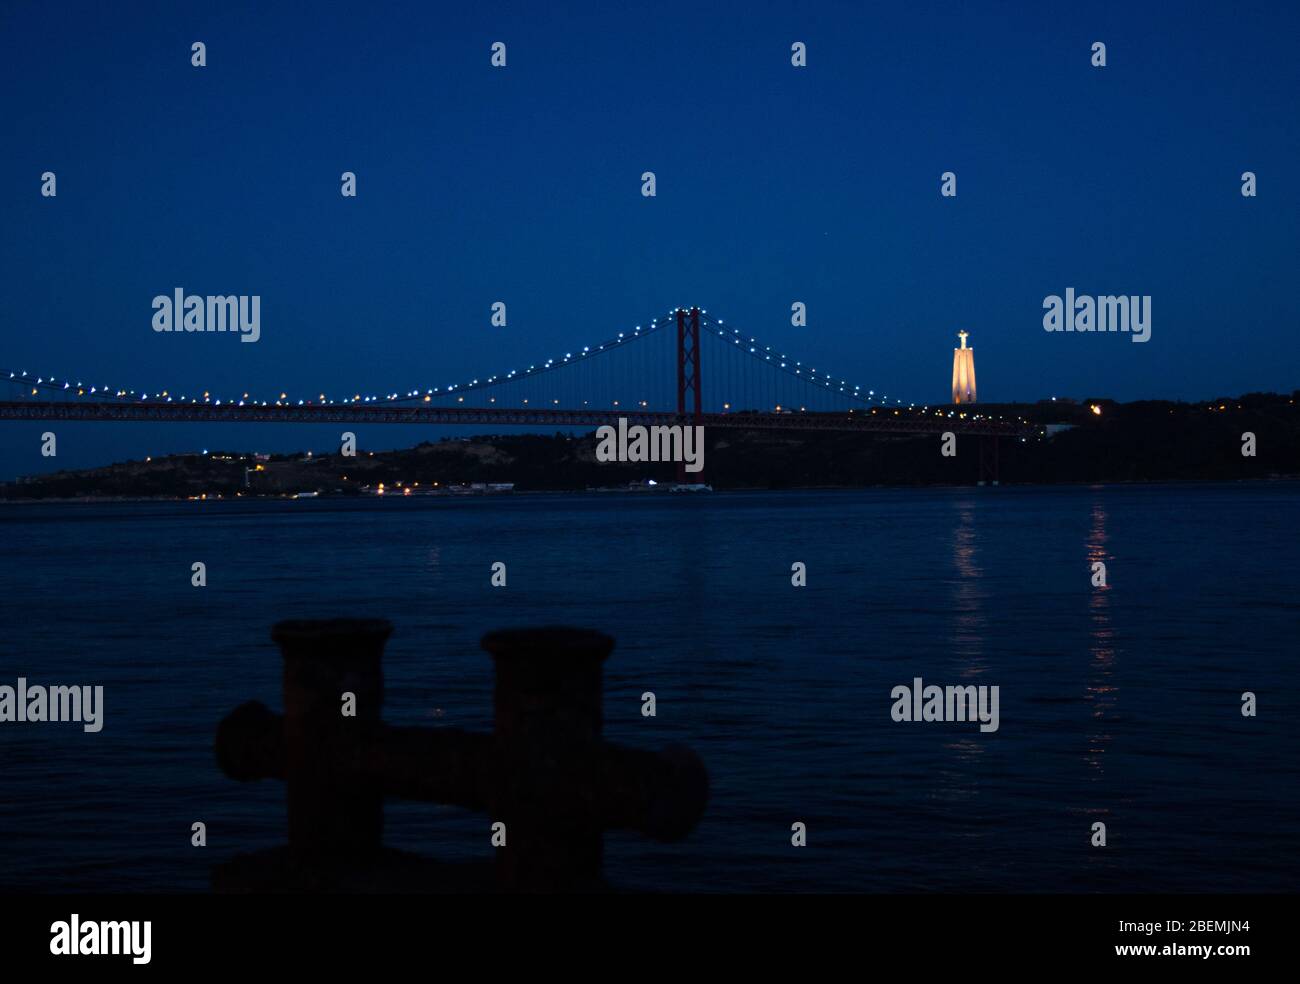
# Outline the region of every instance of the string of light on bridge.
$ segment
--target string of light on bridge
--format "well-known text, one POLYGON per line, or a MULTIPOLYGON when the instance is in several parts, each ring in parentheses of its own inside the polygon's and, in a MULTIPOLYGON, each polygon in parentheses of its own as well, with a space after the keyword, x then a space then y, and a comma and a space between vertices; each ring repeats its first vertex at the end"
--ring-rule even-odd
MULTIPOLYGON (((322 392, 307 398, 291 398, 286 391, 269 399, 259 399, 246 392, 238 396, 213 397, 211 389, 204 389, 200 395, 174 395, 170 389, 146 391, 45 376, 34 377, 25 371, 7 373, 11 383, 30 388, 32 396, 43 390, 60 392, 70 396, 131 402, 154 402, 220 406, 335 406, 424 402, 454 398, 463 403, 464 394, 516 382, 573 365, 636 342, 676 322, 677 309, 670 309, 664 318, 654 318, 596 344, 583 346, 529 366, 442 387, 391 391, 383 395, 356 395, 335 400, 322 392)), ((884 409, 891 407, 888 396, 831 376, 760 343, 758 339, 723 321, 710 318, 706 309, 701 309, 700 327, 770 367, 813 386, 839 394, 849 400, 884 409)), ((936 415, 977 419, 1004 419, 993 415, 936 410, 936 415)), ((918 405, 897 399, 891 402, 896 414, 903 409, 916 412, 918 405)), ((930 412, 928 405, 918 408, 924 413, 930 412)))
MULTIPOLYGON (((654 318, 644 327, 640 324, 600 343, 581 348, 527 367, 448 386, 390 392, 382 396, 355 394, 352 398, 333 399, 321 393, 314 397, 293 399, 285 391, 270 399, 259 399, 246 392, 238 397, 213 397, 210 389, 204 389, 201 396, 173 395, 170 390, 147 391, 104 385, 91 385, 51 376, 34 377, 25 371, 7 373, 10 381, 31 387, 31 396, 40 390, 57 391, 76 396, 86 396, 112 400, 177 402, 192 404, 274 406, 345 405, 379 403, 425 402, 514 382, 562 368, 635 342, 662 327, 666 320, 654 318)), ((669 311, 670 320, 676 311, 669 311)))
MULTIPOLYGON (((869 404, 877 402, 883 407, 888 408, 889 400, 887 395, 876 396, 874 390, 868 390, 865 397, 862 393, 862 387, 843 379, 836 379, 818 371, 813 367, 804 367, 802 363, 772 350, 771 346, 764 346, 754 337, 745 335, 738 327, 727 327, 722 319, 714 320, 707 317, 707 311, 701 309, 701 326, 709 329, 724 341, 744 350, 758 361, 764 362, 783 372, 801 379, 806 383, 835 391, 847 398, 869 404)), ((934 410, 935 415, 974 420, 1005 420, 1003 416, 947 410, 934 410)), ((895 413, 904 406, 902 399, 894 399, 895 413)), ((914 403, 908 403, 905 408, 915 412, 919 407, 914 403)), ((931 411, 927 404, 919 408, 923 414, 931 411)))

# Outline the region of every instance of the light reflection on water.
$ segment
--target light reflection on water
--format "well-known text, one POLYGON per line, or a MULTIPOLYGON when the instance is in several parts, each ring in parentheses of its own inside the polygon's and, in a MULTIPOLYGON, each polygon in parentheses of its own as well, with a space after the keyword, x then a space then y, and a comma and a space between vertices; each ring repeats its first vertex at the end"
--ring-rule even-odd
MULTIPOLYGON (((619 642, 606 670, 605 727, 609 739, 644 748, 681 740, 700 752, 712 774, 712 800, 703 824, 684 843, 660 846, 626 833, 607 836, 606 871, 621 885, 675 890, 1294 891, 1300 816, 1294 641, 1300 582, 1292 554, 1300 487, 1267 485, 761 493, 705 496, 517 496, 500 500, 56 505, 0 508, 0 612, 9 630, 0 657, 0 684, 19 676, 106 686, 105 732, 0 725, 0 887, 203 890, 210 862, 284 841, 283 791, 273 783, 235 784, 216 771, 211 750, 215 722, 247 698, 279 706, 279 659, 266 634, 277 619, 345 614, 391 618, 396 628, 385 655, 385 719, 401 724, 491 728, 491 665, 476 643, 484 631, 506 625, 568 623, 608 630, 619 642), (976 724, 893 723, 889 690, 919 675, 928 683, 1000 686, 1000 731, 981 735, 976 724), (1238 708, 1242 689, 1266 694, 1268 714, 1242 720, 1238 708), (212 846, 200 857, 188 841, 192 820, 206 820, 212 846), (1111 847, 1087 847, 1094 818, 1107 820, 1111 847), (189 564, 207 562, 209 588, 190 588, 189 564), (808 823, 809 847, 789 847, 792 820, 808 823), (656 691, 658 717, 640 717, 640 693, 656 691), (490 565, 508 563, 508 588, 490 587, 490 565), (808 587, 790 586, 793 561, 808 564, 808 587), (1092 562, 1107 563, 1108 587, 1091 587, 1092 562), (1235 564, 1230 586, 1219 581, 1224 556, 1235 564)), ((420 804, 387 804, 387 843, 449 859, 490 857, 483 816, 420 804)))
POLYGON ((1114 641, 1115 635, 1109 612, 1109 600, 1111 589, 1109 582, 1109 567, 1112 557, 1107 553, 1106 511, 1104 502, 1099 499, 1092 504, 1090 532, 1086 544, 1091 590, 1089 600, 1091 671, 1086 692, 1094 722, 1094 733, 1090 735, 1086 762, 1099 774, 1103 773, 1104 755, 1112 739, 1106 727, 1107 714, 1116 705, 1118 688, 1113 684, 1115 655, 1114 641), (1105 564, 1106 584, 1097 584, 1101 571, 1094 572, 1093 564, 1105 564))

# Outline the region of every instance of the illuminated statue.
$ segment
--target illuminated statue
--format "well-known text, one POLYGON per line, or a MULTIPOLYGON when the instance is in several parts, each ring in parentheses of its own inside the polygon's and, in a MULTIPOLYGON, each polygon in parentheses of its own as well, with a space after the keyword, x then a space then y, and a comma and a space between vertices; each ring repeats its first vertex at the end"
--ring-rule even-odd
POLYGON ((961 344, 960 348, 954 348, 952 380, 952 404, 976 403, 976 382, 973 349, 967 347, 968 334, 965 330, 958 332, 961 344))

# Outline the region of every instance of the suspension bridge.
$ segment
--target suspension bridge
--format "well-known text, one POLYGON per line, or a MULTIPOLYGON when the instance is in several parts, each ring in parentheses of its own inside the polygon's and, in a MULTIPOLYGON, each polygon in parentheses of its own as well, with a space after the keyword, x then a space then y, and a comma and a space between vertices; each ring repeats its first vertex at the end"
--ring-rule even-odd
POLYGON ((144 390, 9 371, 10 399, 0 401, 0 420, 51 420, 555 426, 599 426, 625 419, 631 424, 654 425, 693 424, 713 428, 856 431, 907 434, 963 433, 991 437, 1028 437, 1040 429, 1027 421, 956 408, 909 405, 793 360, 697 307, 678 308, 597 344, 584 346, 527 367, 445 386, 349 396, 231 393, 144 390))

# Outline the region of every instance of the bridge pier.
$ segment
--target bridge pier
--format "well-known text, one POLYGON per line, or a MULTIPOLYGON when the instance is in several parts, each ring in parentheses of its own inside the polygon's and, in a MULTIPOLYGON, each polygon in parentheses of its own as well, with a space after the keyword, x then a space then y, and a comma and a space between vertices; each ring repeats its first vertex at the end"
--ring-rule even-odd
POLYGON ((1000 484, 999 449, 1000 439, 996 436, 983 435, 979 440, 979 467, 978 482, 979 486, 990 485, 996 486, 1000 484))

